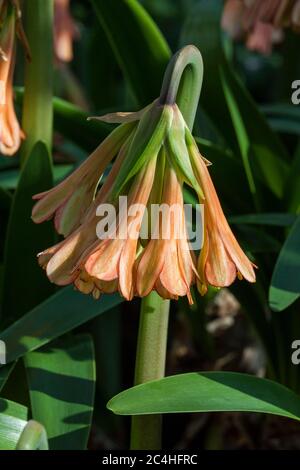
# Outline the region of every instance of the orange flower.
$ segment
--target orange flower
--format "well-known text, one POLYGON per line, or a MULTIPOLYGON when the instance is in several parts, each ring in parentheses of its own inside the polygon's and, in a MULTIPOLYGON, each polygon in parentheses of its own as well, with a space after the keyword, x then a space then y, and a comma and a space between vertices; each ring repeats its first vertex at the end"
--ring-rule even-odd
POLYGON ((197 146, 186 125, 177 105, 161 105, 155 101, 139 113, 120 113, 101 118, 111 122, 123 122, 76 171, 57 187, 37 197, 39 201, 33 209, 33 220, 40 222, 55 214, 56 228, 66 235, 65 240, 39 254, 39 264, 45 268, 50 280, 59 285, 74 284, 77 289, 98 298, 101 293, 110 293, 118 290, 125 299, 130 300, 135 295, 144 297, 154 290, 163 298, 177 299, 185 295, 192 304, 191 286, 197 281, 201 294, 206 292, 208 284, 220 287, 231 285, 237 275, 251 282, 255 281, 253 265, 240 248, 227 223, 206 166, 207 162, 199 153, 197 146), (204 207, 204 243, 199 256, 197 269, 196 257, 189 244, 183 200, 183 183, 193 188, 204 207), (100 175, 117 151, 118 155, 106 180, 95 196, 100 175), (98 208, 105 208, 104 203, 114 210, 106 216, 98 208), (108 226, 108 231, 98 233, 99 223, 102 228, 108 226), (128 206, 120 204, 120 196, 125 199, 128 206))
POLYGON ((227 0, 224 7, 222 19, 222 28, 234 39, 239 39, 244 36, 248 48, 264 54, 270 54, 272 50, 272 45, 280 41, 283 37, 282 28, 288 27, 292 27, 295 31, 299 31, 300 4, 299 0, 227 0))
POLYGON ((268 55, 272 52, 273 36, 274 32, 274 28, 271 24, 258 21, 255 25, 253 30, 248 37, 246 45, 247 45, 248 49, 257 51, 263 54, 268 55))
POLYGON ((93 206, 89 211, 84 221, 80 227, 62 242, 40 254, 39 259, 40 264, 46 268, 49 279, 59 285, 65 285, 73 282, 78 289, 85 293, 92 293, 97 298, 101 292, 108 292, 119 289, 120 293, 128 300, 133 297, 133 279, 132 270, 136 257, 136 253, 139 240, 139 232, 143 216, 143 210, 146 206, 153 183, 156 161, 154 157, 135 177, 128 195, 128 211, 120 220, 115 237, 109 237, 103 240, 97 239, 96 227, 98 220, 95 210, 98 204, 106 201, 109 190, 119 168, 120 162, 116 162, 108 179, 99 192, 93 206), (135 204, 139 205, 139 210, 131 211, 135 204))
POLYGON ((188 133, 187 138, 190 154, 196 176, 203 191, 205 199, 202 201, 204 205, 204 243, 198 261, 198 270, 199 278, 198 285, 201 295, 206 293, 208 284, 218 287, 223 287, 231 285, 237 276, 241 279, 243 277, 250 282, 255 282, 254 264, 248 258, 242 250, 232 232, 225 217, 212 181, 205 163, 192 136, 188 133))
POLYGON ((163 186, 162 202, 166 209, 161 217, 158 213, 156 218, 152 223, 155 228, 154 233, 156 237, 151 239, 141 254, 136 263, 135 269, 136 281, 136 294, 142 297, 148 295, 152 290, 156 290, 162 297, 176 299, 180 296, 187 296, 190 303, 193 303, 190 288, 194 281, 196 272, 194 264, 193 254, 190 250, 187 238, 183 205, 182 186, 174 169, 167 162, 166 164, 163 186))
POLYGON ((64 62, 68 62, 72 61, 73 57, 73 41, 79 34, 78 30, 74 21, 70 13, 70 0, 55 0, 54 9, 54 48, 56 57, 59 61, 64 62))
POLYGON ((0 35, 0 152, 4 155, 14 155, 20 147, 21 139, 25 136, 21 130, 15 113, 13 99, 13 76, 15 64, 15 56, 16 52, 15 41, 15 18, 14 13, 11 13, 5 18, 0 35))
POLYGON ((54 221, 57 232, 66 236, 79 226, 88 209, 94 198, 98 183, 103 173, 107 166, 119 151, 128 138, 134 125, 129 123, 119 127, 109 135, 79 168, 75 171, 66 179, 54 188, 42 193, 37 194, 33 198, 39 202, 33 207, 32 218, 35 223, 39 223, 51 219, 54 215, 54 221))
POLYGON ((242 15, 244 10, 244 6, 242 0, 227 0, 225 4, 223 13, 222 18, 222 26, 223 30, 227 32, 229 36, 235 39, 239 39, 243 35, 242 20, 242 15))

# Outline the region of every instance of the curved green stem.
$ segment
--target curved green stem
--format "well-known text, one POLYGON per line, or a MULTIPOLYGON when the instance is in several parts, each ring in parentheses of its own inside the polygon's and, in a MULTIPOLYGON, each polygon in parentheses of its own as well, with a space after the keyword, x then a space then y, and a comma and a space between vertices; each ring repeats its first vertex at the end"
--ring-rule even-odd
MULTIPOLYGON (((168 327, 169 307, 169 301, 161 298, 155 291, 142 300, 140 316, 140 322, 136 358, 135 385, 151 380, 158 379, 164 376, 168 327)), ((203 79, 203 63, 200 51, 194 46, 186 46, 175 54, 170 61, 166 70, 159 100, 161 104, 172 104, 177 103, 188 126, 192 130, 199 100, 203 79)), ((161 449, 161 415, 145 415, 132 417, 131 442, 131 449, 161 449)))
POLYGON ((49 449, 46 431, 44 427, 38 421, 30 420, 25 426, 17 443, 16 450, 47 450, 49 449))
POLYGON ((53 10, 54 0, 29 0, 24 2, 25 12, 26 31, 31 52, 32 60, 26 64, 25 73, 25 91, 23 105, 22 127, 25 133, 26 138, 22 146, 21 158, 22 164, 26 160, 34 146, 39 141, 44 141, 51 155, 53 113, 52 106, 52 89, 53 67, 53 10))
POLYGON ((203 60, 200 52, 194 45, 188 45, 178 51, 171 59, 166 70, 161 90, 160 99, 160 104, 172 104, 177 103, 188 126, 192 130, 197 110, 203 79, 203 60))

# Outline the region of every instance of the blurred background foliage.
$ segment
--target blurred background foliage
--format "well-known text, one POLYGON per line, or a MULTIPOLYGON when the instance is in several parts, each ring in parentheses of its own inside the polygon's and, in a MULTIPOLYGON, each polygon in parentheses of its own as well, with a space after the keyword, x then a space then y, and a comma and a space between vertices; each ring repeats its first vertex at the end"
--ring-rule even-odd
MULTIPOLYGON (((295 421, 274 414, 300 419, 300 369, 291 362, 291 344, 300 334, 299 298, 300 294, 300 218, 300 108, 291 103, 291 83, 300 77, 300 36, 290 31, 268 57, 252 52, 241 43, 234 43, 219 29, 223 4, 220 0, 72 0, 71 6, 80 34, 74 45, 74 58, 71 64, 55 65, 54 111, 53 180, 58 182, 83 160, 111 129, 111 125, 86 121, 86 116, 140 108, 158 96, 164 70, 172 52, 187 44, 195 44, 203 55, 205 71, 203 87, 194 132, 203 155, 213 163, 210 170, 224 209, 240 243, 258 267, 256 285, 237 282, 229 289, 211 289, 203 299, 194 291, 195 304, 190 308, 185 300, 172 302, 166 375, 199 371, 230 371, 243 374, 235 376, 206 375, 200 384, 190 376, 174 385, 180 391, 176 408, 167 402, 169 384, 162 383, 161 393, 166 397, 165 407, 155 412, 165 412, 163 444, 168 448, 188 448, 194 446, 207 449, 300 448, 300 425, 295 421), (185 394, 187 389, 194 393, 199 403, 197 409, 191 407, 185 394), (215 409, 226 413, 204 412, 213 409, 208 399, 214 395, 221 400, 215 409), (271 379, 278 384, 254 382, 245 374, 271 379), (266 412, 270 415, 241 413, 237 410, 266 412), (211 380, 217 383, 216 388, 208 388, 211 380)), ((106 402, 119 392, 132 386, 140 300, 125 302, 117 295, 105 296, 97 302, 68 288, 54 289, 36 264, 35 253, 48 246, 53 237, 52 224, 35 227, 30 220, 31 195, 37 192, 35 185, 39 174, 39 188, 52 186, 46 150, 40 142, 35 148, 23 169, 19 170, 18 159, 0 157, 0 209, 1 339, 6 343, 8 364, 0 369, 0 447, 14 449, 27 420, 32 417, 45 426, 51 449, 115 449, 128 447, 130 419, 119 414, 131 414, 142 409, 148 396, 146 411, 154 412, 155 399, 147 387, 139 397, 134 391, 113 400, 109 406, 115 415, 106 409, 106 402)), ((16 98, 20 113, 23 94, 23 63, 19 59, 16 71, 16 98)), ((186 201, 195 202, 192 195, 186 192, 186 201)))

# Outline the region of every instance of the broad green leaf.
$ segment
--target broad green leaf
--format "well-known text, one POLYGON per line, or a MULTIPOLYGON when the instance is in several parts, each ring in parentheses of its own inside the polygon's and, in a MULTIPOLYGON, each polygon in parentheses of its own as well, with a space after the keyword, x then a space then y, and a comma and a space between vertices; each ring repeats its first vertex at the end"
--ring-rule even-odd
POLYGON ((299 274, 300 270, 300 252, 299 248, 300 244, 300 215, 299 215, 290 232, 281 250, 274 269, 269 292, 269 304, 272 310, 277 311, 281 311, 285 309, 300 297, 300 278, 299 274))
POLYGON ((70 338, 65 338, 60 341, 42 348, 35 352, 28 353, 25 357, 25 363, 28 380, 33 418, 45 426, 51 450, 86 450, 91 423, 94 399, 95 379, 95 366, 93 345, 91 339, 87 334, 70 338))
POLYGON ((1 398, 0 401, 0 450, 14 450, 21 434, 24 428, 27 423, 27 408, 17 403, 1 398))
POLYGON ((123 301, 119 295, 104 295, 98 300, 94 300, 91 296, 85 295, 74 290, 72 286, 60 289, 60 290, 11 325, 0 334, 0 339, 5 342, 7 351, 7 363, 13 361, 29 352, 39 348, 54 339, 109 310, 123 301))
POLYGON ((300 421, 300 397, 285 387, 275 382, 246 374, 227 372, 203 372, 181 374, 145 383, 124 391, 112 398, 108 403, 108 408, 116 414, 127 415, 137 415, 150 414, 224 411, 255 412, 273 414, 290 418, 300 421))
POLYGON ((38 264, 36 258, 37 253, 54 243, 53 226, 47 223, 36 225, 31 221, 31 212, 33 205, 32 196, 52 187, 52 169, 49 155, 45 144, 38 142, 34 147, 24 166, 21 171, 18 187, 14 195, 6 237, 4 260, 5 262, 2 298, 2 314, 6 323, 20 316, 48 296, 52 288, 38 264))
POLYGON ((170 50, 164 38, 155 23, 137 0, 125 0, 121 1, 117 0, 91 0, 99 21, 109 40, 118 62, 136 98, 139 105, 143 106, 148 104, 159 95, 163 75, 170 56, 170 50))
POLYGON ((267 225, 272 226, 288 227, 294 223, 296 219, 296 215, 288 213, 259 213, 257 214, 250 214, 231 216, 228 218, 230 223, 235 224, 267 225))

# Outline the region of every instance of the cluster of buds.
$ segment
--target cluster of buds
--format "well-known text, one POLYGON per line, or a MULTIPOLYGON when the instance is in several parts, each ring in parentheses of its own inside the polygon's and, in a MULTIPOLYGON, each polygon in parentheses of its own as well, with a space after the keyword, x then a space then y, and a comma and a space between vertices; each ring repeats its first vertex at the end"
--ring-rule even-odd
POLYGON ((226 0, 222 18, 222 28, 234 39, 245 39, 246 45, 250 50, 254 50, 266 55, 271 53, 273 44, 280 41, 283 36, 283 28, 290 28, 297 32, 300 32, 300 0, 226 0))
POLYGON ((159 99, 137 113, 116 113, 97 118, 108 122, 121 123, 75 172, 53 189, 35 196, 37 202, 33 209, 32 217, 36 224, 54 217, 56 230, 66 238, 38 255, 40 265, 45 268, 50 281, 58 285, 74 284, 79 291, 99 298, 100 294, 118 291, 128 301, 135 296, 144 297, 154 290, 163 298, 174 299, 185 295, 192 304, 191 286, 196 283, 201 294, 205 294, 209 285, 221 287, 230 285, 237 276, 255 283, 254 266, 241 249, 226 220, 208 170, 208 162, 200 154, 196 143, 177 105, 173 104, 162 104, 159 99), (199 254, 192 250, 188 239, 183 200, 183 185, 187 185, 193 189, 203 207, 203 245, 199 254), (100 239, 97 235, 97 226, 104 216, 98 209, 104 204, 112 204, 120 212, 118 204, 120 196, 126 197, 128 210, 116 219, 110 221, 116 229, 100 239), (150 216, 147 208, 153 204, 160 204, 170 208, 176 206, 177 210, 164 213, 164 225, 160 213, 150 219, 148 225, 156 236, 145 239, 141 234, 143 219, 150 216), (104 171, 116 156, 105 181, 100 188, 99 183, 104 171))

